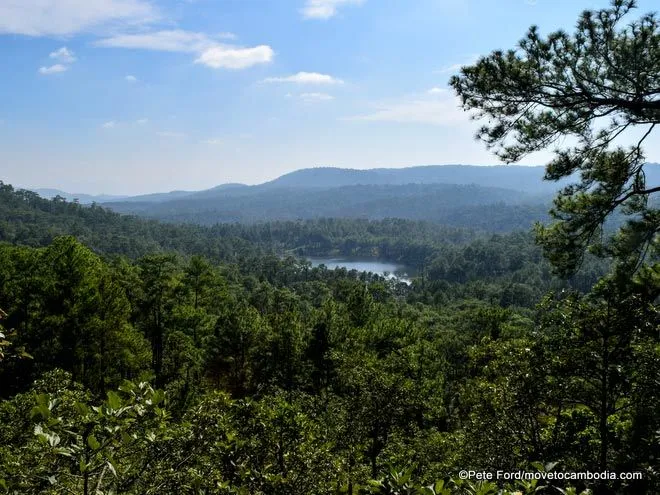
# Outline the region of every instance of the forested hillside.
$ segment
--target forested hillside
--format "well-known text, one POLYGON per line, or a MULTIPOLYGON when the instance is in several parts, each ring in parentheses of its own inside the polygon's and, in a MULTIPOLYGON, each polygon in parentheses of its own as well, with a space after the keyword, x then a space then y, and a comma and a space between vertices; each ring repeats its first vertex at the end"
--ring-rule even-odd
MULTIPOLYGON (((175 252, 184 257, 202 255, 214 261, 231 264, 250 274, 268 258, 275 263, 288 257, 300 264, 300 256, 360 256, 401 262, 416 269, 421 275, 414 283, 417 297, 433 298, 452 297, 461 290, 451 284, 468 282, 480 285, 489 278, 500 278, 500 286, 511 284, 528 285, 521 291, 528 294, 526 301, 533 304, 544 290, 565 283, 551 276, 551 266, 543 260, 541 250, 535 245, 531 233, 495 235, 428 223, 394 219, 378 221, 342 219, 328 219, 250 224, 219 224, 209 227, 186 224, 170 224, 121 215, 97 206, 85 206, 60 200, 45 200, 28 191, 15 190, 9 185, 0 185, 0 228, 0 241, 29 246, 46 246, 60 235, 73 235, 100 255, 120 255, 135 258, 148 254, 175 252)), ((587 291, 606 269, 607 263, 591 257, 581 271, 571 278, 572 284, 587 291)))
POLYGON ((275 188, 249 187, 222 189, 213 193, 197 194, 180 199, 175 199, 162 202, 128 202, 103 204, 115 211, 175 222, 188 222, 208 225, 230 222, 250 223, 259 221, 328 218, 362 218, 375 220, 394 217, 399 218, 430 221, 440 224, 461 227, 471 226, 480 229, 499 232, 516 230, 522 224, 530 225, 535 221, 546 220, 549 197, 541 198, 531 196, 519 191, 476 186, 444 185, 420 185, 413 184, 400 186, 382 185, 346 186, 335 188, 301 188, 279 187, 275 188))
POLYGON ((509 189, 534 195, 549 194, 556 192, 560 185, 543 181, 544 167, 534 166, 506 166, 498 165, 484 166, 462 165, 432 165, 401 168, 400 169, 384 168, 361 170, 321 167, 294 171, 262 185, 269 188, 284 187, 309 188, 329 188, 362 185, 452 184, 457 185, 471 185, 509 189))
MULTIPOLYGON (((373 184, 360 184, 364 174, 326 169, 295 174, 255 188, 235 184, 198 193, 181 192, 112 207, 168 220, 164 222, 40 195, 0 182, 0 493, 16 494, 467 495, 614 495, 660 494, 660 226, 655 165, 649 164, 642 149, 660 121, 660 36, 655 13, 628 22, 635 1, 614 0, 609 8, 582 14, 572 35, 560 30, 543 37, 534 26, 513 51, 497 50, 463 68, 450 82, 463 108, 483 120, 478 136, 502 161, 513 162, 551 147, 555 157, 545 166, 545 177, 562 186, 549 209, 520 192, 489 185, 402 182, 380 169, 372 173, 373 184), (309 256, 359 256, 404 263, 417 272, 409 283, 361 271, 314 266, 304 257, 309 256), (308 187, 320 177, 333 187, 308 187)), ((329 75, 300 73, 297 78, 327 82, 329 75)), ((40 75, 66 72, 70 65, 39 69, 40 75)), ((65 48, 48 57, 77 61, 65 48)), ((408 172, 418 178, 438 171, 421 169, 408 172)), ((113 120, 101 129, 121 127, 113 120)))
MULTIPOLYGON (((98 202, 115 211, 164 221, 212 226, 219 223, 255 223, 267 221, 336 218, 380 220, 390 218, 427 221, 442 225, 494 233, 504 233, 529 228, 536 222, 547 222, 552 194, 574 181, 576 177, 553 181, 543 181, 543 167, 492 166, 488 167, 447 165, 393 169, 352 170, 333 168, 320 168, 300 170, 257 186, 228 184, 197 192, 177 191, 124 198, 118 201, 99 197, 98 202)), ((659 166, 649 163, 647 177, 650 184, 660 184, 659 166)), ((620 224, 618 216, 608 222, 611 227, 620 224)), ((91 197, 81 195, 80 203, 89 202, 91 197)), ((64 193, 59 197, 73 199, 75 195, 64 193)))
MULTIPOLYGON (((537 394, 546 381, 570 379, 572 371, 553 368, 549 359, 574 350, 570 338, 543 318, 580 300, 567 283, 555 278, 529 234, 496 236, 408 221, 327 220, 249 225, 219 225, 212 228, 157 223, 58 200, 47 201, 4 184, 1 195, 2 231, 0 290, 9 342, 1 368, 2 460, 4 485, 20 492, 56 491, 82 483, 132 493, 205 491, 209 493, 328 493, 435 484, 463 465, 531 467, 529 458, 562 458, 565 468, 585 468, 598 460, 575 454, 581 440, 559 432, 598 424, 596 412, 574 417, 580 405, 569 406, 559 423, 532 423, 521 430, 500 422, 504 416, 525 417, 538 409, 537 394), (411 286, 360 273, 313 268, 287 253, 370 253, 426 267, 411 286), (540 427, 555 436, 534 447, 525 439, 540 427), (556 293, 538 314, 534 305, 548 290, 556 293), (514 412, 507 405, 520 400, 525 393, 530 405, 514 412), (504 380, 513 380, 495 396, 484 393, 504 380), (489 451, 480 439, 486 427, 492 430, 489 451)), ((574 279, 575 289, 588 290, 607 267, 593 261, 574 279)), ((468 490, 471 484, 457 480, 435 489, 468 490)), ((542 399, 556 406, 567 398, 561 395, 542 399)))
MULTIPOLYGON (((510 232, 530 227, 535 222, 546 222, 553 193, 574 182, 576 177, 564 178, 558 181, 543 180, 543 167, 489 166, 430 166, 396 169, 349 170, 332 168, 321 168, 300 170, 258 186, 230 184, 198 192, 175 192, 132 197, 119 202, 107 201, 102 204, 116 211, 172 222, 212 225, 231 222, 251 223, 269 221, 330 218, 344 218, 377 220, 391 218, 427 221, 446 226, 463 227, 486 232, 510 232)), ((649 163, 647 176, 648 184, 660 184, 660 166, 649 163)), ((621 223, 618 216, 608 222, 615 226, 621 223)))
POLYGON ((551 181, 543 181, 545 169, 539 166, 512 166, 430 165, 399 168, 384 168, 361 170, 330 167, 320 167, 298 170, 259 185, 249 186, 242 184, 224 184, 202 191, 175 191, 134 196, 123 196, 76 194, 50 189, 36 189, 35 192, 48 199, 52 199, 58 194, 70 201, 77 197, 81 203, 120 201, 124 200, 132 202, 161 202, 187 197, 193 199, 207 198, 229 190, 256 190, 263 191, 277 189, 329 189, 350 186, 378 185, 382 186, 427 185, 437 184, 491 187, 511 190, 532 195, 550 195, 557 191, 564 182, 558 184, 551 181))

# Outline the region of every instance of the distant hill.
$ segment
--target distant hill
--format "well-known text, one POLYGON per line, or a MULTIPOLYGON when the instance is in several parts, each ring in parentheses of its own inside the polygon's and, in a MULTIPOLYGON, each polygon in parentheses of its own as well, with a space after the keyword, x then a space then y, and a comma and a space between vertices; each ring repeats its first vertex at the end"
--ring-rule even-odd
POLYGON ((178 199, 187 197, 192 195, 197 192, 191 191, 182 191, 178 190, 164 193, 154 193, 142 195, 128 197, 123 201, 132 202, 156 203, 178 199))
MULTIPOLYGON (((220 223, 308 219, 325 217, 374 219, 397 218, 428 221, 448 225, 497 232, 530 228, 532 222, 545 219, 553 195, 570 181, 552 182, 543 180, 544 167, 502 165, 492 166, 444 165, 440 166, 419 166, 407 168, 358 170, 327 167, 304 169, 289 173, 269 182, 254 186, 239 184, 225 184, 201 191, 175 191, 120 198, 108 196, 73 195, 53 190, 43 190, 46 197, 53 197, 56 193, 70 200, 77 197, 81 203, 98 202, 118 212, 175 222, 185 222, 209 225, 220 223)), ((660 164, 648 164, 646 168, 647 185, 652 186, 660 185, 660 164)))
MULTIPOLYGON (((489 166, 461 165, 429 165, 403 168, 379 168, 366 170, 324 167, 301 169, 256 186, 234 183, 222 184, 202 191, 174 191, 133 196, 123 195, 96 195, 68 193, 57 189, 30 189, 46 198, 52 198, 59 195, 70 201, 77 199, 82 203, 96 202, 101 203, 125 201, 156 203, 185 198, 207 198, 234 192, 260 191, 287 188, 303 188, 326 189, 346 186, 369 185, 443 184, 474 185, 501 188, 519 191, 532 195, 551 195, 570 181, 565 180, 558 183, 543 180, 544 166, 493 165, 489 166)), ((660 164, 650 162, 645 168, 648 185, 660 185, 660 164)))
POLYGON ((305 169, 291 172, 261 186, 270 188, 283 187, 308 187, 321 188, 357 185, 393 185, 416 184, 459 184, 464 185, 473 184, 483 186, 511 189, 534 194, 551 193, 558 189, 558 184, 543 180, 544 166, 520 166, 508 165, 486 166, 462 165, 430 165, 396 169, 385 168, 362 170, 325 167, 305 169))
POLYGON ((234 183, 226 183, 206 190, 195 192, 190 196, 196 198, 194 199, 199 199, 216 196, 218 193, 223 194, 225 193, 244 192, 258 186, 249 186, 244 184, 234 183))
POLYGON ((70 201, 76 198, 82 203, 101 202, 105 203, 117 201, 158 203, 185 198, 207 198, 232 192, 262 191, 285 188, 303 188, 326 189, 346 186, 369 185, 444 184, 475 185, 501 188, 520 191, 530 194, 551 194, 560 187, 555 183, 543 181, 544 168, 540 166, 523 166, 505 165, 485 166, 463 165, 430 165, 404 168, 382 168, 365 170, 324 167, 302 169, 284 175, 271 181, 255 186, 233 183, 224 184, 200 191, 175 191, 132 196, 125 196, 74 194, 54 189, 32 189, 43 197, 51 198, 58 194, 70 201))
POLYGON ((515 190, 474 185, 440 184, 407 184, 403 185, 358 185, 322 188, 312 187, 274 187, 256 186, 227 189, 214 193, 196 194, 184 198, 157 203, 137 202, 108 203, 104 205, 121 213, 135 214, 168 221, 206 224, 323 218, 357 218, 372 219, 399 218, 430 221, 447 225, 470 227, 481 230, 504 231, 528 228, 534 220, 543 220, 550 196, 534 196, 515 190))
POLYGON ((105 202, 125 200, 129 198, 129 196, 114 195, 92 195, 81 193, 70 193, 56 189, 45 188, 32 189, 43 198, 50 199, 60 196, 64 198, 69 202, 77 201, 83 204, 90 204, 95 202, 100 203, 105 202))
POLYGON ((195 195, 201 197, 213 195, 221 191, 233 190, 250 187, 243 184, 231 183, 216 186, 210 189, 199 191, 188 191, 178 190, 160 193, 152 193, 132 196, 126 195, 93 195, 81 193, 69 193, 58 189, 44 188, 29 189, 47 199, 51 199, 57 196, 61 196, 69 202, 77 201, 82 204, 118 202, 118 201, 127 202, 154 203, 162 202, 179 199, 195 195))
POLYGON ((327 217, 376 219, 395 218, 430 221, 447 225, 471 227, 482 230, 503 231, 529 228, 532 222, 546 218, 547 207, 552 196, 562 184, 543 182, 544 167, 443 165, 439 166, 422 166, 399 169, 385 169, 357 170, 326 167, 299 170, 260 185, 226 184, 198 192, 176 192, 133 197, 126 200, 104 203, 107 207, 122 213, 139 215, 166 221, 195 223, 209 225, 220 223, 308 219, 327 217))

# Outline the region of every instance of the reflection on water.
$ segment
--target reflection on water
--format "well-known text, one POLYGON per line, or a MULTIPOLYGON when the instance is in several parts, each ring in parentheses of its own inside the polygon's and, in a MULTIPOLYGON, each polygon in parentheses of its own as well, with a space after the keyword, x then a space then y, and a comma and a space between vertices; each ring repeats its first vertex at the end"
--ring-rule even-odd
POLYGON ((395 279, 402 282, 411 283, 412 270, 405 266, 391 262, 369 259, 333 257, 308 257, 307 259, 311 262, 313 266, 325 265, 330 270, 340 267, 346 268, 348 270, 354 270, 368 272, 395 279))

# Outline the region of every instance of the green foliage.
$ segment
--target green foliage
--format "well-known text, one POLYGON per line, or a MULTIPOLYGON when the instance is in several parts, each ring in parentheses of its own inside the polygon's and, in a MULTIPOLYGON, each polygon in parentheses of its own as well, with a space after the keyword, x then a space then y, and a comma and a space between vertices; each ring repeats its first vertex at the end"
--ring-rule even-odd
POLYGON ((131 487, 142 472, 144 465, 152 455, 158 455, 153 446, 166 436, 168 413, 163 407, 164 394, 153 390, 146 383, 136 384, 126 382, 117 392, 109 391, 106 400, 97 405, 91 405, 89 396, 74 389, 59 389, 56 394, 32 393, 35 401, 30 414, 34 422, 32 437, 25 439, 25 443, 12 462, 5 464, 9 469, 5 481, 11 493, 72 493, 94 494, 116 493, 131 487))
MULTIPOLYGON (((155 202, 140 202, 134 201, 106 203, 109 208, 122 213, 139 215, 171 222, 183 222, 206 225, 243 223, 247 224, 268 221, 326 218, 365 218, 376 220, 393 218, 428 221, 454 227, 468 227, 490 232, 507 232, 517 229, 520 224, 527 225, 547 217, 547 196, 534 194, 527 188, 511 188, 509 182, 498 178, 482 180, 486 185, 477 185, 480 173, 461 177, 463 169, 454 169, 454 174, 442 173, 444 180, 415 178, 404 184, 354 184, 341 187, 333 187, 325 183, 318 183, 314 186, 296 187, 294 195, 288 187, 269 184, 245 188, 212 190, 171 201, 155 202), (494 180, 500 182, 503 187, 493 187, 494 180)), ((331 237, 322 234, 314 237, 314 247, 321 249, 329 245, 331 237)), ((522 172, 523 182, 530 175, 522 172)))
MULTIPOLYGON (((659 42, 657 17, 651 14, 620 28, 634 1, 615 0, 611 8, 583 14, 573 36, 559 31, 542 38, 534 27, 516 50, 492 53, 451 80, 466 107, 490 119, 479 135, 508 162, 572 135, 576 147, 560 151, 545 173, 553 181, 579 175, 579 182, 562 190, 551 213, 556 223, 536 229, 542 251, 526 233, 487 236, 463 230, 395 219, 375 221, 331 219, 206 227, 160 224, 39 196, 0 184, 0 332, 0 492, 15 494, 352 494, 483 495, 660 493, 660 387, 658 215, 651 197, 659 188, 647 185, 641 145, 658 122, 659 42), (365 255, 404 263, 419 271, 410 286, 371 274, 313 267, 294 255, 365 255), (582 482, 576 488, 554 480, 478 481, 457 479, 463 469, 491 472, 498 470, 640 472, 643 479, 582 482), (618 135, 642 125, 642 138, 630 149, 614 148, 618 135), (618 234, 606 239, 607 228, 620 226, 618 234)), ((483 209, 465 209, 457 224, 493 222, 483 209)))
MULTIPOLYGON (((541 493, 537 487, 453 480, 460 469, 535 469, 533 461, 560 461, 567 470, 600 467, 599 452, 607 439, 607 469, 644 471, 645 480, 610 486, 622 490, 653 490, 657 485, 657 371, 660 367, 652 293, 621 291, 615 277, 598 285, 592 296, 562 296, 570 287, 587 292, 605 271, 606 265, 590 258, 583 271, 567 282, 555 278, 528 234, 486 237, 395 220, 378 222, 320 221, 276 225, 222 226, 196 232, 210 257, 198 256, 190 245, 159 239, 160 246, 177 248, 127 259, 123 247, 104 239, 93 251, 73 237, 59 237, 39 248, 0 244, 0 304, 6 311, 6 327, 15 328, 10 349, 24 349, 34 360, 3 359, 0 368, 0 486, 11 493, 126 493, 257 493, 541 493), (318 269, 282 251, 294 248, 303 253, 322 247, 331 254, 343 249, 396 256, 422 268, 410 287, 357 271, 318 269), (607 418, 602 429, 596 391, 600 368, 607 370, 607 418), (605 320, 616 330, 603 354, 603 327, 591 328, 605 320), (536 310, 534 303, 548 290, 555 294, 536 310), (237 238, 254 240, 244 250, 237 238), (609 358, 604 369, 597 358, 609 358)), ((83 218, 90 212, 53 201, 49 215, 83 218)), ((30 201, 38 211, 43 202, 11 192, 20 210, 30 201)), ((129 221, 108 216, 109 230, 129 221)), ((146 224, 134 219, 136 237, 146 224)), ((27 223, 24 231, 37 230, 38 223, 27 223)), ((99 209, 89 219, 105 218, 99 209)))
POLYGON ((610 8, 582 13, 573 35, 558 31, 542 37, 534 26, 515 50, 493 52, 451 79, 451 84, 461 98, 464 109, 476 111, 476 116, 488 118, 490 123, 482 127, 477 135, 506 162, 516 161, 526 154, 546 148, 570 136, 578 143, 572 148, 557 148, 555 159, 547 165, 546 179, 557 180, 570 177, 579 181, 564 188, 556 198, 550 215, 557 221, 550 227, 537 226, 537 237, 559 274, 575 273, 587 248, 602 256, 614 256, 627 274, 635 272, 643 261, 654 263, 659 215, 651 196, 660 190, 657 185, 647 185, 642 145, 660 121, 660 79, 660 31, 657 17, 652 12, 624 25, 626 16, 635 8, 635 0, 613 0, 610 8), (612 243, 603 234, 603 226, 616 210, 629 218, 612 243), (629 148, 620 147, 621 138, 635 128, 639 139, 629 148))
MULTIPOLYGON (((609 8, 583 13, 572 36, 560 30, 543 37, 534 26, 514 50, 493 52, 450 79, 466 110, 473 110, 475 117, 489 119, 477 134, 501 159, 510 162, 563 141, 576 143, 572 148, 557 147, 555 159, 546 166, 546 180, 574 180, 557 194, 551 214, 555 222, 548 226, 536 225, 536 236, 555 272, 564 276, 574 274, 588 253, 614 261, 611 273, 584 295, 569 292, 547 297, 539 307, 535 332, 519 342, 494 342, 476 349, 476 365, 482 367, 468 383, 467 405, 473 410, 463 438, 469 450, 481 429, 508 442, 505 457, 496 449, 484 449, 467 456, 480 459, 481 465, 517 464, 523 459, 556 459, 575 469, 627 469, 634 465, 646 474, 645 482, 619 483, 616 488, 623 493, 657 492, 657 452, 653 445, 657 436, 657 414, 649 413, 649 400, 656 400, 658 392, 657 370, 648 367, 658 359, 658 233, 660 217, 654 195, 660 190, 657 184, 647 184, 648 169, 641 147, 660 121, 660 34, 657 14, 650 13, 624 25, 626 18, 636 6, 634 0, 613 0, 609 8), (626 218, 612 236, 608 229, 614 217, 626 218), (622 140, 632 134, 636 138, 630 147, 622 147, 622 140)), ((596 485, 598 492, 610 493, 603 482, 596 485)))
POLYGON ((22 388, 25 382, 56 366, 70 371, 76 380, 82 382, 93 390, 102 393, 109 384, 115 385, 125 378, 137 376, 144 368, 140 360, 145 351, 143 339, 129 324, 129 302, 110 271, 95 254, 70 237, 59 238, 48 248, 37 250, 0 245, 0 256, 6 259, 0 284, 3 305, 7 308, 7 320, 18 332, 16 344, 23 347, 35 359, 10 362, 0 373, 3 378, 1 393, 22 388))
MULTIPOLYGON (((0 323, 0 364, 4 359, 17 358, 32 358, 23 348, 15 348, 12 341, 16 336, 16 332, 13 330, 6 330, 0 323)), ((0 308, 0 321, 8 315, 0 308)))

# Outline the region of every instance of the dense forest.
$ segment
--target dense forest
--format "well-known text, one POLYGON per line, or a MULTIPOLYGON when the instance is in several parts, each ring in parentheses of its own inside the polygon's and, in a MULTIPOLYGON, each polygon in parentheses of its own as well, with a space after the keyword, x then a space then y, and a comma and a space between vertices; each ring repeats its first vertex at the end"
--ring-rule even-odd
MULTIPOLYGON (((492 216, 457 224, 440 219, 354 218, 261 219, 247 223, 168 223, 120 214, 95 204, 81 205, 58 196, 49 200, 0 182, 0 492, 12 494, 415 494, 419 495, 660 494, 660 243, 660 216, 641 147, 659 121, 660 35, 653 13, 621 28, 635 2, 615 0, 610 8, 582 14, 574 36, 561 31, 544 38, 533 27, 515 50, 486 55, 450 80, 464 107, 488 118, 478 136, 502 159, 510 162, 571 136, 575 147, 558 149, 545 171, 547 181, 576 181, 559 189, 543 224, 504 216, 509 228, 497 228, 492 216), (312 266, 306 255, 360 256, 402 262, 417 269, 411 284, 369 273, 312 266), (614 140, 632 125, 645 130, 631 147, 613 146, 614 140), (593 123, 603 116, 613 119, 604 126, 593 123)), ((459 210, 478 217, 493 205, 464 205, 459 210)))
MULTIPOLYGON (((469 488, 444 484, 461 466, 522 467, 537 461, 563 458, 569 468, 597 466, 597 458, 583 458, 570 431, 597 421, 587 410, 573 419, 578 406, 573 404, 552 421, 539 417, 519 432, 515 423, 538 409, 535 395, 546 380, 566 380, 569 372, 553 368, 548 340, 568 354, 575 351, 568 335, 555 342, 556 322, 538 319, 579 301, 578 288, 555 277, 529 233, 492 236, 401 220, 382 221, 334 220, 207 228, 161 224, 59 200, 46 200, 4 184, 1 189, 2 232, 0 290, 9 346, 0 369, 3 485, 15 492, 55 492, 86 485, 120 493, 357 493, 436 484, 437 492, 469 488), (291 250, 371 252, 427 264, 426 274, 409 286, 364 273, 314 268, 298 257, 281 255, 291 250), (529 405, 509 418, 511 401, 526 394, 529 405), (543 314, 534 309, 538 299, 553 290, 543 314), (527 440, 541 431, 554 436, 531 446, 527 440), (488 427, 490 450, 478 439, 488 427), (548 330, 542 341, 536 335, 541 324, 548 330), (204 255, 196 255, 198 244, 208 248, 204 255)), ((608 267, 594 261, 579 280, 587 290, 608 267)), ((557 407, 565 397, 546 398, 557 407)))
POLYGON ((245 187, 222 189, 211 194, 198 193, 187 197, 160 202, 129 201, 104 203, 105 206, 121 213, 134 214, 171 222, 190 222, 207 225, 236 222, 249 223, 271 220, 286 220, 330 218, 384 219, 392 217, 428 221, 450 226, 463 227, 468 226, 496 232, 506 232, 517 230, 519 225, 528 225, 537 220, 546 220, 550 196, 536 197, 517 190, 472 185, 438 184, 377 185, 368 184, 332 188, 264 187, 245 187))
MULTIPOLYGON (((575 403, 575 388, 540 399, 539 392, 555 380, 586 380, 578 371, 554 361, 558 358, 573 362, 577 335, 568 335, 556 320, 569 311, 590 312, 581 298, 608 269, 608 263, 593 257, 571 280, 556 278, 530 233, 492 235, 404 220, 327 220, 205 227, 163 224, 58 200, 49 200, 4 184, 0 189, 2 232, 0 291, 9 346, 0 369, 4 485, 13 492, 55 492, 86 485, 120 493, 358 493, 437 485, 434 490, 496 489, 449 479, 463 466, 551 469, 541 462, 561 459, 563 469, 597 469, 597 409, 590 401, 591 379, 582 384, 583 402, 575 403), (313 268, 296 254, 370 254, 426 267, 410 286, 363 273, 313 268), (541 308, 535 305, 550 291, 541 308)), ((653 367, 643 352, 631 366, 653 367)), ((652 407, 644 394, 634 407, 652 407)), ((636 450, 637 456, 652 456, 650 451, 636 450)), ((594 359, 586 347, 582 359, 594 359)), ((621 383, 611 393, 622 393, 621 383)))

